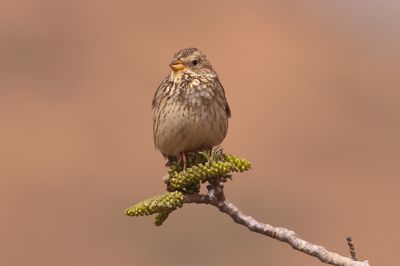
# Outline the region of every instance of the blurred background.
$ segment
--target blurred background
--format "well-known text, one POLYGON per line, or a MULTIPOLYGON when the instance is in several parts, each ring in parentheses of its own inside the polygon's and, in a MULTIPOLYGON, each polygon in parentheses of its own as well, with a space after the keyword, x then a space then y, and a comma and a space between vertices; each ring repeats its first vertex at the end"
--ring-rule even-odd
POLYGON ((307 240, 348 256, 345 236, 352 235, 359 259, 369 259, 372 265, 396 265, 399 238, 400 208, 400 76, 400 1, 252 1, 223 3, 216 1, 113 1, 43 0, 29 1, 15 0, 0 2, 0 266, 33 265, 177 265, 322 265, 318 260, 293 250, 287 245, 249 231, 212 207, 201 205, 187 205, 172 214, 162 227, 154 227, 152 217, 131 218, 124 215, 124 210, 138 201, 164 192, 165 188, 160 178, 166 174, 163 157, 153 148, 152 133, 151 99, 157 87, 170 70, 168 65, 174 53, 184 47, 195 46, 207 53, 223 84, 233 113, 228 135, 223 144, 225 151, 249 159, 255 169, 237 176, 226 187, 226 196, 243 211, 261 221, 290 228, 307 240))

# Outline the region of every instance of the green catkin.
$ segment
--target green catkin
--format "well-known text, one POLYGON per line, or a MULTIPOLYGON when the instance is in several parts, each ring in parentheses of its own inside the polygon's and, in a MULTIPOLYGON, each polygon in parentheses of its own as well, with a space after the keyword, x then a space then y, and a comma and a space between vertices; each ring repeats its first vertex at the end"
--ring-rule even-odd
POLYGON ((240 159, 232 155, 224 155, 221 150, 213 150, 210 155, 206 152, 200 152, 192 155, 188 158, 189 166, 185 171, 180 164, 172 164, 169 168, 167 181, 172 191, 140 202, 131 207, 126 209, 125 213, 129 216, 146 216, 155 214, 155 225, 160 226, 168 217, 171 212, 183 206, 185 194, 190 194, 199 192, 201 183, 207 182, 212 183, 216 180, 224 182, 230 177, 229 173, 234 172, 242 172, 251 169, 251 163, 244 159, 240 159))
POLYGON ((129 216, 137 216, 150 215, 158 213, 162 213, 168 211, 172 211, 183 206, 184 197, 183 193, 178 191, 168 192, 162 195, 151 198, 138 203, 130 208, 126 209, 125 213, 129 216))
POLYGON ((231 155, 226 155, 221 161, 207 162, 202 164, 195 165, 182 171, 171 171, 169 174, 170 178, 169 181, 172 188, 176 190, 182 191, 186 191, 186 187, 192 186, 198 183, 203 183, 209 181, 218 177, 222 177, 226 175, 231 172, 241 172, 249 170, 251 168, 251 164, 247 160, 243 159, 239 159, 231 155))

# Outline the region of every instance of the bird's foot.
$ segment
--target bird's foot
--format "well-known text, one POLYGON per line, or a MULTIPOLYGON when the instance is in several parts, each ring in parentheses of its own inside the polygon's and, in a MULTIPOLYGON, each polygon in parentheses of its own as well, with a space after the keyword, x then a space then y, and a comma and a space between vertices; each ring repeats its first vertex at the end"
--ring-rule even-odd
POLYGON ((180 154, 179 163, 182 164, 183 170, 186 170, 187 166, 187 159, 186 154, 185 152, 181 152, 180 154))

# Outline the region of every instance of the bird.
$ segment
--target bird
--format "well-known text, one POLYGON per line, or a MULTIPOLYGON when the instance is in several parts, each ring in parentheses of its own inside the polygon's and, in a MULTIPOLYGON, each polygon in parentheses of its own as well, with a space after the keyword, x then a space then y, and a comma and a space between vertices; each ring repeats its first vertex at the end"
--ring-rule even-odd
POLYGON ((158 87, 155 93, 152 101, 153 121, 153 131, 154 145, 162 154, 167 160, 167 166, 176 161, 186 169, 187 162, 186 155, 189 153, 212 149, 222 143, 227 134, 228 126, 228 120, 231 116, 231 112, 225 95, 225 91, 220 81, 216 72, 204 53, 197 48, 189 47, 176 52, 170 64, 171 71, 158 87))

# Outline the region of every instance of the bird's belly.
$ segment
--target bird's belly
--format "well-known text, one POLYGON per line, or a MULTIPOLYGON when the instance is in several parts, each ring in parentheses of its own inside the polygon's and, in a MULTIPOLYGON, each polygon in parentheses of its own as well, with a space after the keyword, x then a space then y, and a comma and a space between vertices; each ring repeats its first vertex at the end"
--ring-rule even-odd
POLYGON ((160 120, 156 134, 156 146, 163 154, 176 156, 183 152, 196 151, 213 147, 221 143, 226 134, 227 128, 227 118, 224 112, 217 110, 215 106, 197 106, 194 108, 190 108, 184 106, 175 110, 171 110, 160 120))

